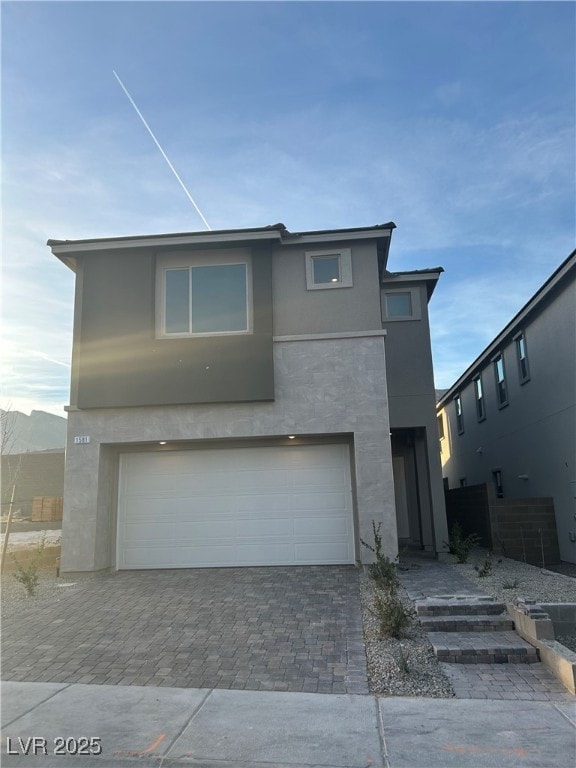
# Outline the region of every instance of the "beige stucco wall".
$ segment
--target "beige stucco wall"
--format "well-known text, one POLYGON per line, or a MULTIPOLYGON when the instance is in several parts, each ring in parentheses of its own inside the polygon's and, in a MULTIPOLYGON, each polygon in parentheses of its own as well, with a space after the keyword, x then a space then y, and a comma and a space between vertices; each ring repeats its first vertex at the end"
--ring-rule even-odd
MULTIPOLYGON (((118 451, 136 448, 147 442, 154 443, 153 449, 158 450, 157 441, 191 441, 218 439, 238 440, 258 437, 283 438, 289 435, 350 435, 353 442, 352 449, 357 533, 356 540, 372 538, 371 520, 381 522, 386 554, 393 558, 398 553, 387 394, 384 334, 380 332, 333 338, 309 338, 278 341, 274 344, 276 398, 274 402, 70 411, 69 421, 61 567, 63 572, 94 570, 115 567, 116 491, 118 451), (74 436, 90 436, 89 444, 74 445, 74 436)), ((366 561, 366 551, 357 551, 358 558, 366 561)))

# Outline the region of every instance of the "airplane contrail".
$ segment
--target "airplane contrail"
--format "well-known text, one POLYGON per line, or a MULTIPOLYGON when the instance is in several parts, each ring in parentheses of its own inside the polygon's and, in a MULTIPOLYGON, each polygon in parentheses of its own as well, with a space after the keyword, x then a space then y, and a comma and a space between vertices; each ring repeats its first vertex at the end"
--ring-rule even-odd
POLYGON ((161 153, 184 191, 208 230, 212 230, 210 226, 186 187, 172 164, 140 111, 120 78, 113 69, 113 73, 119 84, 124 92, 161 153))

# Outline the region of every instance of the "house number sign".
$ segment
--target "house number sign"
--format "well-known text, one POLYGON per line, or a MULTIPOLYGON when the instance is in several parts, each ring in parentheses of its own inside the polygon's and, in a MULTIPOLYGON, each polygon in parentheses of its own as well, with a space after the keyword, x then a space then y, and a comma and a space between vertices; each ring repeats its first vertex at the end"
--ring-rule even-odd
POLYGON ((90 443, 90 436, 75 436, 74 439, 74 444, 86 444, 90 443))

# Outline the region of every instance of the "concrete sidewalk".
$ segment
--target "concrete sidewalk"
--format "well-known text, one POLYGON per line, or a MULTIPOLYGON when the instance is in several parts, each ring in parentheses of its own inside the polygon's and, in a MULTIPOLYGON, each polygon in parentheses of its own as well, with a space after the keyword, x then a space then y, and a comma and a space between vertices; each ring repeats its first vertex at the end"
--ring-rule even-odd
POLYGON ((323 694, 44 683, 3 682, 2 687, 2 765, 76 768, 164 767, 225 768, 244 765, 253 768, 378 768, 564 768, 576 762, 576 712, 574 703, 391 698, 346 694, 323 694), (79 757, 78 750, 90 753, 79 757))

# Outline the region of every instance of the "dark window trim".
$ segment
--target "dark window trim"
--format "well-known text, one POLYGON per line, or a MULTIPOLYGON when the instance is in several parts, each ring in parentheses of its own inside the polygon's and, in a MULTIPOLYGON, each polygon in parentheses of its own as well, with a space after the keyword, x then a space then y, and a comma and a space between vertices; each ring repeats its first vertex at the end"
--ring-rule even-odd
POLYGON ((474 395, 476 404, 477 421, 480 422, 486 420, 486 408, 483 383, 481 373, 480 373, 473 378, 474 395), (478 395, 477 381, 480 385, 480 398, 478 395))
POLYGON ((504 493, 502 473, 502 468, 494 468, 492 471, 492 477, 497 498, 504 498, 504 493))
POLYGON ((516 356, 518 368, 519 381, 522 386, 530 380, 530 369, 527 351, 526 335, 523 330, 517 333, 513 338, 516 349, 516 356), (523 341, 524 353, 524 371, 520 351, 520 342, 523 341))
POLYGON ((454 398, 454 404, 456 415, 457 430, 458 434, 464 434, 464 422, 463 413, 462 398, 461 393, 457 393, 454 398))
POLYGON ((439 438, 441 440, 445 438, 444 418, 443 417, 442 413, 441 413, 437 415, 437 422, 438 426, 439 438))
POLYGON ((506 367, 503 352, 500 352, 492 358, 496 391, 497 406, 500 410, 509 404, 508 393, 508 388, 506 378, 506 367), (499 381, 498 368, 498 361, 501 361, 502 365, 502 382, 499 381))

